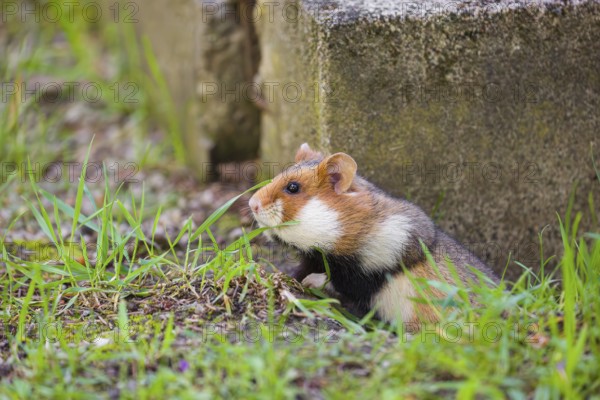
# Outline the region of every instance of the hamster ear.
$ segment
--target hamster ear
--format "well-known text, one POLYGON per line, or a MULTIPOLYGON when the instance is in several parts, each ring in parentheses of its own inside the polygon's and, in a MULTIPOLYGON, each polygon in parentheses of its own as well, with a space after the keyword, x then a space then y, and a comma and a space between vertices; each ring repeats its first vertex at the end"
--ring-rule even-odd
POLYGON ((337 153, 328 157, 322 161, 319 167, 322 172, 328 179, 331 184, 333 184, 335 192, 339 194, 346 192, 350 187, 354 179, 357 169, 357 165, 354 159, 350 156, 344 153, 337 153))
POLYGON ((318 160, 322 158, 322 154, 319 152, 312 150, 308 144, 307 143, 303 143, 300 147, 296 154, 295 158, 295 162, 298 163, 304 161, 314 160, 318 160))

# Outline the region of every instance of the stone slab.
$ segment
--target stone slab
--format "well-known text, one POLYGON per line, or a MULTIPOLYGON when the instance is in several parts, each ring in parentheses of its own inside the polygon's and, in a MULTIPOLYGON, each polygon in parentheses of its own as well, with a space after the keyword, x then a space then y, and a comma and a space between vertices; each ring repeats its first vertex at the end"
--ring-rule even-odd
MULTIPOLYGON (((268 110, 263 114, 261 152, 265 162, 289 163, 298 145, 305 141, 329 152, 343 151, 352 155, 359 164, 359 173, 393 194, 408 197, 433 215, 440 226, 465 243, 499 272, 504 268, 508 255, 534 268, 539 265, 539 234, 544 228, 544 252, 551 255, 561 249, 556 212, 564 216, 571 191, 577 182, 575 209, 583 212, 582 229, 598 229, 598 220, 592 217, 588 196, 591 192, 597 205, 600 200, 600 186, 592 165, 592 153, 600 161, 600 4, 596 2, 456 2, 331 1, 299 0, 283 2, 260 1, 261 18, 256 21, 262 56, 259 73, 268 110)), ((519 268, 513 263, 510 273, 516 275, 519 268)))

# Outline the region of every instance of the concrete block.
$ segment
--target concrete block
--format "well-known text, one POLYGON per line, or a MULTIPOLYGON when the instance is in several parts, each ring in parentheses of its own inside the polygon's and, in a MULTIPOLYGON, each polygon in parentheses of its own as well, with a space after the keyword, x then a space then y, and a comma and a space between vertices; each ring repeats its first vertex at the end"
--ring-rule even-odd
MULTIPOLYGON (((592 153, 600 161, 600 4, 596 1, 568 4, 556 1, 530 2, 455 2, 332 1, 298 0, 276 3, 259 0, 262 17, 256 20, 262 56, 259 72, 268 111, 262 114, 262 158, 272 162, 289 162, 298 145, 306 141, 323 150, 348 152, 358 161, 359 173, 393 194, 407 197, 434 215, 440 226, 459 239, 500 272, 504 268, 508 255, 532 267, 539 265, 539 232, 549 225, 544 234, 544 254, 555 254, 561 247, 556 213, 564 215, 573 185, 577 183, 575 210, 583 211, 582 229, 598 228, 598 219, 593 219, 587 194, 593 194, 596 205, 600 200, 600 185, 592 166, 592 153)), ((519 272, 513 263, 511 274, 519 272)))

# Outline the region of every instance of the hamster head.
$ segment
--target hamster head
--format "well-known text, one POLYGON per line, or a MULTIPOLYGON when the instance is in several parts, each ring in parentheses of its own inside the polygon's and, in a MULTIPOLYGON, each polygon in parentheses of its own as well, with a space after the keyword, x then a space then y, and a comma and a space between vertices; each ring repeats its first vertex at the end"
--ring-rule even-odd
POLYGON ((295 157, 295 164, 278 175, 267 185, 255 193, 249 201, 250 208, 260 227, 276 227, 267 232, 278 239, 301 250, 308 251, 316 246, 324 250, 333 250, 340 242, 346 229, 345 216, 352 212, 352 207, 347 207, 347 203, 356 203, 353 199, 356 194, 355 180, 357 164, 348 154, 338 153, 326 157, 310 148, 307 144, 302 144, 295 157), (287 221, 297 221, 289 225, 277 227, 287 221))

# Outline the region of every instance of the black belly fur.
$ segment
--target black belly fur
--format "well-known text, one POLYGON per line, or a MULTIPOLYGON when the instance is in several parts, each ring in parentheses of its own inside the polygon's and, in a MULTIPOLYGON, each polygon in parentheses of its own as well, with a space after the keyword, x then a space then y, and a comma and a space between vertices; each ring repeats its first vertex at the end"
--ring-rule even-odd
MULTIPOLYGON (((358 257, 352 256, 340 256, 328 254, 326 257, 330 272, 331 282, 336 291, 355 304, 362 312, 368 312, 372 303, 372 299, 393 276, 402 272, 400 266, 392 270, 388 269, 386 270, 365 272, 359 265, 359 261, 358 257)), ((316 250, 311 252, 302 254, 303 264, 312 271, 326 272, 322 254, 316 250)))

